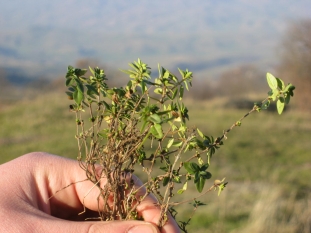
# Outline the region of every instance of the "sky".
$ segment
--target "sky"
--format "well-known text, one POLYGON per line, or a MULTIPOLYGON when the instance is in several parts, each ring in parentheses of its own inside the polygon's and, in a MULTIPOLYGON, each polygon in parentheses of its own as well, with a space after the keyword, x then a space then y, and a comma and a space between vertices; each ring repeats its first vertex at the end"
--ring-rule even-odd
POLYGON ((23 70, 27 70, 32 75, 45 73, 60 70, 68 64, 72 64, 82 58, 94 58, 104 63, 119 67, 139 57, 154 66, 159 62, 170 67, 181 66, 193 68, 198 72, 203 72, 221 70, 247 62, 255 63, 265 69, 270 69, 276 62, 276 48, 285 31, 288 24, 299 19, 310 18, 311 0, 276 0, 272 1, 264 0, 248 1, 244 0, 218 1, 199 0, 189 1, 178 0, 166 1, 162 0, 152 1, 134 0, 130 1, 110 0, 105 1, 95 0, 84 1, 74 0, 56 0, 52 1, 44 0, 13 0, 0 2, 0 66, 23 70))

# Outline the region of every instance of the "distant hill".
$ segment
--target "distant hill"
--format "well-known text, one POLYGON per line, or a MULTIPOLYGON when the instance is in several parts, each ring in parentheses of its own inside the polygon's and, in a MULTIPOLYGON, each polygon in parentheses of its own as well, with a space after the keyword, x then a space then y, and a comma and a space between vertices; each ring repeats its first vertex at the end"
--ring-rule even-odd
POLYGON ((183 1, 179 0, 167 1, 143 1, 139 0, 127 1, 96 1, 58 0, 52 1, 16 0, 0 2, 0 67, 7 67, 11 70, 18 69, 24 74, 33 77, 47 76, 51 78, 63 73, 67 66, 74 63, 81 58, 93 58, 115 67, 126 68, 127 63, 139 57, 155 68, 158 62, 167 67, 177 67, 188 68, 200 74, 208 72, 213 75, 225 68, 247 62, 254 63, 266 69, 272 67, 275 63, 275 48, 286 25, 289 21, 304 17, 310 17, 311 1, 301 0, 293 2, 288 0, 264 1, 255 1, 249 2, 241 0, 223 1, 183 1))

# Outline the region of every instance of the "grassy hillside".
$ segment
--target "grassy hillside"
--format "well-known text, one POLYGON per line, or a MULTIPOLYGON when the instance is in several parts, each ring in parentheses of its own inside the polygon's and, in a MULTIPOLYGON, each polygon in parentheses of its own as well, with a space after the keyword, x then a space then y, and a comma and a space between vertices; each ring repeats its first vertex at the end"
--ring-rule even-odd
MULTIPOLYGON (((310 141, 311 129, 310 115, 289 111, 280 116, 275 113, 267 112, 255 113, 242 122, 242 126, 229 133, 224 145, 212 158, 210 170, 214 177, 206 186, 211 186, 214 179, 226 177, 229 182, 228 187, 219 198, 216 192, 212 192, 200 200, 208 204, 197 211, 190 228, 197 233, 204 232, 310 232, 311 214, 311 185, 310 181, 311 173, 311 145, 310 141)), ((76 142, 74 137, 75 131, 75 118, 68 108, 69 103, 64 94, 55 92, 0 106, 0 164, 31 151, 44 151, 68 157, 75 158, 77 154, 76 142)), ((190 125, 201 127, 207 135, 218 136, 233 123, 246 113, 245 111, 224 108, 224 100, 215 100, 211 102, 197 103, 189 102, 190 125)), ((187 204, 179 208, 182 216, 189 216, 191 212, 191 206, 187 204)))

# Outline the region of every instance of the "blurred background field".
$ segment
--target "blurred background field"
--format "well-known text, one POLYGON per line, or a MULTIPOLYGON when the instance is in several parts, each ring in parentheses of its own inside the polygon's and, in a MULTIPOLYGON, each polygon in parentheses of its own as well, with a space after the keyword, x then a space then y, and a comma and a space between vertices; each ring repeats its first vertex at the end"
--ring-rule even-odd
MULTIPOLYGON (((252 114, 242 122, 242 126, 229 133, 228 139, 212 159, 210 170, 213 176, 206 188, 212 185, 214 179, 226 178, 229 183, 227 188, 219 198, 214 191, 199 199, 208 205, 199 208, 190 225, 190 232, 242 232, 311 233, 311 34, 310 0, 291 1, 285 0, 248 2, 243 0, 223 1, 146 1, 98 1, 56 0, 52 2, 31 0, 1 1, 0 9, 0 164, 32 151, 44 151, 72 158, 77 157, 77 147, 75 137, 75 116, 68 109, 70 102, 65 95, 64 76, 68 65, 84 68, 98 66, 105 68, 111 86, 125 85, 127 77, 117 69, 127 69, 127 63, 140 58, 152 67, 153 77, 157 76, 157 63, 177 74, 177 67, 194 71, 193 87, 185 98, 190 114, 190 125, 199 127, 208 135, 218 136, 252 108, 253 103, 266 97, 268 87, 265 80, 265 73, 269 72, 296 86, 294 99, 280 117, 271 105, 270 110, 252 114)), ((186 218, 191 214, 192 206, 187 204, 180 207, 180 215, 186 218)), ((181 200, 188 197, 181 195, 181 200)))
MULTIPOLYGON (((217 192, 212 192, 199 199, 207 204, 199 209, 195 215, 190 226, 190 231, 203 232, 310 232, 311 200, 310 172, 311 168, 311 161, 310 157, 311 145, 310 141, 311 129, 310 114, 292 108, 279 117, 276 111, 264 111, 252 114, 242 122, 241 127, 235 129, 228 134, 228 138, 212 158, 210 171, 213 175, 212 179, 206 183, 206 188, 212 185, 214 179, 222 179, 224 176, 229 183, 227 189, 217 198, 217 192)), ((68 106, 70 102, 61 88, 46 92, 30 90, 21 101, 2 101, 0 120, 1 124, 0 139, 1 154, 0 164, 32 151, 44 151, 72 158, 76 158, 78 152, 75 137, 75 118, 74 113, 70 112, 68 106)), ((229 97, 201 101, 190 99, 186 99, 190 117, 189 125, 203 129, 204 133, 208 135, 218 136, 249 110, 245 107, 237 108, 229 97)), ((176 208, 185 219, 191 215, 192 207, 189 203, 176 208)), ((180 196, 181 200, 193 195, 190 193, 180 196)), ((256 99, 264 98, 265 94, 257 94, 256 99)))

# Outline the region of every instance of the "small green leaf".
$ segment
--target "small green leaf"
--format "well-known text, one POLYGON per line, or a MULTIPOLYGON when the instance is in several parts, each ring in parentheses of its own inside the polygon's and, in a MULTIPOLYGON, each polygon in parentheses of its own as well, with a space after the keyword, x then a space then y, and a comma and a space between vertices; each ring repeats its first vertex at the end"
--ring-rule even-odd
POLYGON ((229 182, 227 182, 220 184, 218 187, 218 197, 220 194, 224 189, 228 183, 229 182))
POLYGON ((77 69, 79 68, 75 69, 75 75, 78 77, 82 76, 88 71, 85 69, 77 69))
POLYGON ((276 78, 278 86, 279 89, 282 90, 285 88, 285 84, 284 84, 283 80, 282 80, 278 78, 276 78))
POLYGON ((142 94, 143 93, 145 93, 146 89, 146 85, 144 79, 141 83, 142 94))
POLYGON ((201 193, 203 190, 205 183, 205 178, 200 176, 199 181, 196 183, 196 187, 199 193, 201 193))
POLYGON ((180 188, 177 192, 177 194, 181 194, 186 190, 181 189, 180 188))
POLYGON ((201 168, 200 166, 200 171, 205 171, 207 168, 208 170, 209 164, 202 164, 201 168))
POLYGON ((163 136, 162 128, 160 124, 154 124, 150 129, 151 134, 155 137, 159 139, 161 139, 163 136))
POLYGON ((174 181, 177 183, 181 183, 180 177, 178 176, 174 176, 174 181))
POLYGON ((80 105, 84 98, 84 96, 82 92, 78 90, 75 90, 74 94, 73 92, 73 98, 75 102, 79 105, 80 105))
POLYGON ((69 77, 66 79, 66 86, 72 85, 71 84, 71 83, 73 79, 69 77))
POLYGON ((162 126, 159 124, 155 124, 154 126, 158 133, 158 137, 160 140, 163 136, 162 126))
POLYGON ((280 93, 278 89, 274 89, 273 91, 272 89, 272 93, 271 97, 274 102, 278 97, 279 97, 280 93))
POLYGON ((285 104, 284 99, 283 97, 280 97, 277 102, 277 110, 279 114, 283 114, 282 113, 284 109, 285 104))
POLYGON ((271 89, 276 89, 278 88, 278 84, 277 80, 271 73, 267 73, 266 77, 267 79, 268 84, 271 89))
POLYGON ((178 89, 175 89, 172 96, 172 99, 176 99, 175 98, 178 92, 178 89))
POLYGON ((157 124, 161 124, 162 122, 162 121, 159 115, 157 114, 151 114, 153 115, 149 116, 148 120, 149 118, 149 122, 150 121, 157 124))
POLYGON ((174 138, 173 138, 169 140, 167 146, 167 148, 170 148, 172 145, 174 141, 174 138))
POLYGON ((89 66, 89 69, 93 76, 94 74, 95 76, 95 73, 93 69, 89 66))
POLYGON ((82 93, 84 92, 84 88, 83 85, 80 80, 75 79, 77 85, 77 89, 82 93))
POLYGON ((234 124, 237 126, 241 126, 241 121, 238 121, 234 124))
POLYGON ((293 84, 288 84, 284 90, 284 92, 286 92, 291 96, 293 97, 294 95, 293 91, 295 90, 295 86, 291 85, 293 84))
POLYGON ((197 131, 200 137, 203 139, 205 138, 204 134, 198 129, 200 128, 197 128, 197 131))
POLYGON ((165 111, 158 112, 156 113, 160 116, 161 115, 163 115, 167 114, 171 112, 171 110, 167 110, 165 111))
POLYGON ((189 174, 195 174, 195 173, 200 171, 200 167, 195 163, 191 162, 186 162, 183 164, 185 168, 189 174))
POLYGON ((184 83, 187 90, 188 92, 189 90, 189 89, 187 81, 184 82, 184 83))
POLYGON ((187 190, 187 183, 188 182, 184 183, 183 188, 181 189, 186 190, 187 190))
POLYGON ((163 182, 163 186, 166 186, 167 185, 169 181, 169 177, 164 177, 163 182))
POLYGON ((212 176, 213 175, 209 172, 205 171, 201 171, 200 174, 200 176, 204 178, 205 179, 210 179, 212 176))
POLYGON ((287 93, 285 97, 285 104, 289 104, 290 100, 290 94, 287 93))
POLYGON ((156 88, 154 91, 154 93, 159 94, 161 95, 162 93, 162 88, 156 88))
POLYGON ((184 87, 182 84, 179 89, 179 99, 181 100, 183 97, 184 91, 184 87))
POLYGON ((200 157, 199 156, 198 161, 199 165, 203 165, 204 163, 203 159, 200 157))
POLYGON ((158 133, 156 129, 155 129, 153 125, 150 129, 150 133, 155 137, 158 138, 158 133))
POLYGON ((176 147, 180 147, 183 143, 184 142, 176 142, 175 144, 174 142, 172 146, 176 147))
POLYGON ((269 107, 270 103, 270 100, 266 100, 265 103, 264 101, 261 107, 264 111, 265 110, 269 107))
POLYGON ((98 96, 99 94, 95 87, 91 85, 86 85, 87 89, 87 94, 92 97, 94 96, 92 95, 94 95, 98 96))

